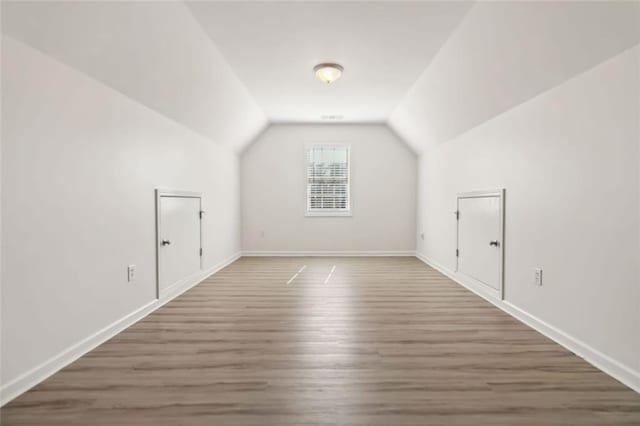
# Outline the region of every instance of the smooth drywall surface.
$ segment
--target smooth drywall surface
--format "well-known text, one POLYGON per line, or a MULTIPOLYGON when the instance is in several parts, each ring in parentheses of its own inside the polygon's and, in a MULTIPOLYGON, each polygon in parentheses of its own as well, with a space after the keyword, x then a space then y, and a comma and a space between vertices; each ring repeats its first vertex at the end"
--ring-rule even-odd
POLYGON ((415 151, 422 152, 431 144, 444 142, 519 104, 553 87, 638 43, 640 39, 640 2, 605 1, 601 2, 568 2, 512 1, 508 2, 477 2, 425 71, 392 114, 390 120, 391 127, 410 144, 415 151))
POLYGON ((455 270, 456 228, 455 211, 456 193, 506 187, 505 293, 507 301, 636 372, 640 372, 640 314, 639 231, 640 225, 639 168, 640 136, 638 128, 640 93, 640 47, 635 47, 448 142, 432 146, 421 156, 419 165, 418 232, 425 232, 425 240, 418 239, 418 253, 450 270, 455 270), (534 268, 543 268, 543 286, 534 285, 534 268))
POLYGON ((272 125, 244 154, 241 161, 242 184, 243 250, 252 251, 413 251, 415 247, 416 156, 383 125, 272 125), (352 217, 306 217, 306 172, 305 145, 316 143, 343 143, 351 146, 351 179, 352 217))
POLYGON ((2 47, 2 266, 2 384, 6 385, 21 375, 153 300, 155 296, 155 222, 154 189, 158 187, 202 192, 205 214, 203 227, 204 269, 211 267, 240 251, 239 159, 232 149, 214 142, 35 50, 18 41, 4 36, 2 47), (127 283, 127 265, 136 265, 136 281, 127 283))
POLYGON ((379 122, 384 120, 425 68, 474 2, 467 1, 187 1, 188 6, 252 94, 264 109, 272 122, 327 123, 322 117, 328 114, 342 116, 341 123, 379 122), (312 70, 315 65, 328 60, 335 61, 347 67, 339 83, 330 87, 315 82, 312 70))
POLYGON ((230 146, 239 151, 251 141, 266 126, 266 119, 262 111, 233 72, 214 44, 182 2, 166 1, 50 1, 20 2, 7 1, 2 3, 3 13, 2 32, 28 44, 100 81, 151 108, 189 127, 216 142, 230 146))

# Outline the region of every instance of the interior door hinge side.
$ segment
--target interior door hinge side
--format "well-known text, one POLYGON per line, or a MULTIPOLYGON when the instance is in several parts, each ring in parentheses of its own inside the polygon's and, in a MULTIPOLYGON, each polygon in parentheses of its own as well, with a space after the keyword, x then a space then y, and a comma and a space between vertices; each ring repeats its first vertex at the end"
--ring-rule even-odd
POLYGON ((204 255, 203 254, 203 250, 204 249, 200 248, 199 253, 200 256, 204 255))
POLYGON ((202 211, 199 211, 199 219, 202 219, 204 214, 204 211, 200 210, 202 211))
POLYGON ((460 216, 460 214, 459 210, 455 211, 454 213, 456 217, 456 220, 459 220, 460 216))
POLYGON ((456 257, 459 257, 459 251, 460 250, 456 249, 456 257))

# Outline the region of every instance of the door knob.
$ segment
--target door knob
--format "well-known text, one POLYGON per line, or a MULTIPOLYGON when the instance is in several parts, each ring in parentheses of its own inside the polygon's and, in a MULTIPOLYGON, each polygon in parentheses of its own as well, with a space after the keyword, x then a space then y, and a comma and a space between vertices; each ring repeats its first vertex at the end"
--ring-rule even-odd
POLYGON ((170 245, 171 244, 170 240, 162 240, 161 245, 162 243, 162 246, 170 245))
POLYGON ((490 241, 489 245, 492 246, 499 247, 499 242, 496 240, 492 241, 490 241))

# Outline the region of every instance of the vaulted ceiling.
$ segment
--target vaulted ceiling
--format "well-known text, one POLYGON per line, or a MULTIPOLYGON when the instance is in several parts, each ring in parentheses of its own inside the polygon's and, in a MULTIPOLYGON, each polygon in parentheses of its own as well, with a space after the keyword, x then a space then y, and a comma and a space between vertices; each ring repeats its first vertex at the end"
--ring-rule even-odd
POLYGON ((417 152, 424 152, 430 144, 446 142, 560 84, 635 45, 640 42, 640 2, 569 2, 514 1, 510 2, 481 2, 471 8, 461 23, 389 118, 389 125, 417 152))
POLYGON ((340 116, 341 122, 383 122, 428 65, 470 8, 471 2, 195 2, 187 3, 194 15, 270 119, 279 122, 321 122, 324 115, 340 116), (314 79, 312 68, 321 62, 338 62, 346 68, 342 78, 329 87, 314 79))
POLYGON ((150 1, 96 2, 6 2, 2 2, 2 33, 31 46, 205 136, 239 151, 245 148, 269 122, 326 122, 322 116, 340 116, 340 122, 386 122, 417 152, 423 152, 431 143, 442 143, 522 103, 640 42, 640 2, 404 2, 400 1, 342 2, 158 2, 150 1), (322 61, 338 61, 346 68, 342 79, 327 87, 313 78, 312 66, 322 61))
POLYGON ((266 116, 215 46, 182 2, 155 1, 76 1, 8 2, 2 1, 2 32, 99 81, 117 91, 216 142, 240 151, 263 130, 267 123, 266 116))

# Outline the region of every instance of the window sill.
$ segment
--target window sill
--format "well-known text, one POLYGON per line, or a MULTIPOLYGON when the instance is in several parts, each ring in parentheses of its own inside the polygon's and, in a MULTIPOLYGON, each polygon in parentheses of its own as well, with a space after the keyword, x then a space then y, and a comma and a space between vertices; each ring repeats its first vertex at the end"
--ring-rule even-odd
POLYGON ((334 211, 332 212, 307 212, 305 213, 305 217, 351 217, 353 212, 349 211, 334 211))

